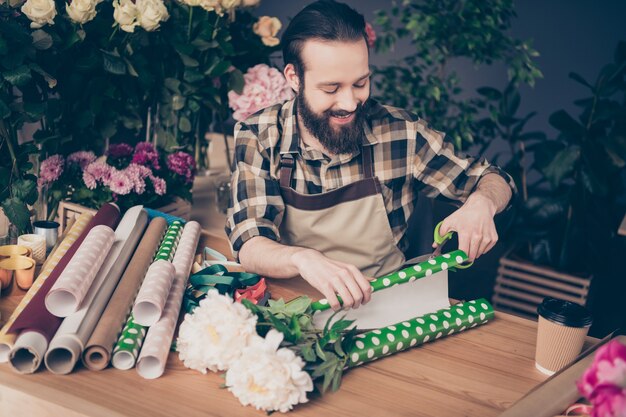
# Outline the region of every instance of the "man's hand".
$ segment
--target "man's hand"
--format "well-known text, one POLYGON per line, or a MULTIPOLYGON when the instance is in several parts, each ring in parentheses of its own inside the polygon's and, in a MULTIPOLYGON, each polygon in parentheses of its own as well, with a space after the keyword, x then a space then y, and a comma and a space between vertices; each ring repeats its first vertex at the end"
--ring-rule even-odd
MULTIPOLYGON (((459 249, 464 251, 468 256, 469 260, 473 261, 493 248, 498 240, 498 236, 493 218, 506 207, 512 196, 512 190, 502 177, 494 173, 489 173, 480 179, 476 189, 467 199, 464 205, 445 219, 439 231, 442 236, 452 230, 458 233, 459 249)), ((433 244, 433 249, 438 245, 433 244)))
MULTIPOLYGON (((497 241, 498 237, 493 219, 496 209, 494 205, 490 200, 478 195, 472 195, 463 206, 450 215, 444 220, 440 229, 440 233, 442 236, 452 230, 458 233, 459 249, 464 251, 468 256, 469 260, 473 261, 493 248, 497 241)), ((433 243, 433 247, 438 246, 433 243)))
POLYGON ((365 304, 370 301, 372 292, 369 278, 365 277, 354 265, 332 260, 315 250, 311 249, 306 249, 293 253, 292 260, 302 277, 325 296, 333 310, 338 311, 341 307, 336 295, 340 295, 343 302, 343 308, 358 308, 361 304, 365 304))

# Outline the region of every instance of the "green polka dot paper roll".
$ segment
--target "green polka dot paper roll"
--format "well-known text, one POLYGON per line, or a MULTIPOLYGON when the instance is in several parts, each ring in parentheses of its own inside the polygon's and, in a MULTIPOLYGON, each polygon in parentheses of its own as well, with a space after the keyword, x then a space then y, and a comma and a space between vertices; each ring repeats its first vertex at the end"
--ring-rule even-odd
POLYGON ((140 350, 146 335, 146 327, 140 325, 134 322, 132 314, 131 314, 121 333, 117 343, 113 351, 112 364, 115 368, 122 370, 128 370, 135 366, 140 350))
POLYGON ((389 326, 367 332, 356 336, 354 346, 347 352, 349 359, 346 367, 354 367, 404 350, 484 324, 493 319, 495 315, 493 308, 486 299, 478 299, 459 304, 389 326))
MULTIPOLYGON (((379 291, 397 285, 412 282, 417 279, 430 276, 435 273, 445 270, 451 269, 460 264, 468 260, 467 255, 461 249, 439 256, 401 270, 383 277, 373 279, 370 283, 373 292, 379 291)), ((311 304, 313 311, 321 311, 329 309, 330 305, 326 299, 322 299, 311 304)))
POLYGON ((155 257, 155 260, 162 260, 171 261, 172 260, 178 244, 182 230, 183 224, 179 221, 174 221, 168 228, 166 233, 162 241, 158 251, 155 257))

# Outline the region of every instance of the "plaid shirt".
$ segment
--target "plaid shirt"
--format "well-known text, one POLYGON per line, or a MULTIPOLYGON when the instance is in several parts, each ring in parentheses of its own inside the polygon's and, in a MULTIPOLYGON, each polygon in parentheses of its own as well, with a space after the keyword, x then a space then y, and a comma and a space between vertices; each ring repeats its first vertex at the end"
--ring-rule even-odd
MULTIPOLYGON (((294 99, 261 110, 235 126, 235 153, 236 169, 231 180, 232 196, 225 228, 236 256, 244 242, 255 236, 263 236, 280 242, 279 229, 285 210, 279 184, 280 158, 282 154, 294 153, 295 161, 291 187, 301 194, 317 194, 330 191, 362 179, 363 173, 361 153, 336 155, 331 158, 301 142, 298 133, 294 99)), ((428 197, 453 202, 464 202, 475 188, 480 178, 487 173, 496 173, 503 177, 515 192, 514 182, 508 174, 483 159, 478 160, 455 153, 452 144, 444 141, 444 134, 429 128, 423 120, 401 109, 381 105, 370 99, 364 129, 364 141, 373 145, 374 175, 379 178, 388 219, 396 243, 401 251, 405 251, 409 243, 406 235, 407 223, 420 192, 428 197)))

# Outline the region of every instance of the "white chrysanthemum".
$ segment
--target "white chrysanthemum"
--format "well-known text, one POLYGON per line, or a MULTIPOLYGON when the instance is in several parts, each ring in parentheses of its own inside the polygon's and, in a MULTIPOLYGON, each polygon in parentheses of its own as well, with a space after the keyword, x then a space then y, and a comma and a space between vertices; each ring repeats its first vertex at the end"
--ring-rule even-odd
POLYGON ((187 314, 181 324, 177 341, 177 348, 180 358, 186 367, 206 373, 207 369, 213 371, 226 370, 234 360, 238 358, 253 336, 257 336, 256 329, 257 317, 240 303, 234 303, 229 296, 221 295, 216 291, 210 291, 191 315, 187 314))
POLYGON ((252 405, 259 410, 287 412, 292 409, 295 404, 308 402, 306 393, 313 390, 313 383, 309 374, 303 370, 304 361, 291 350, 287 348, 278 348, 283 339, 283 334, 273 329, 268 332, 265 339, 258 336, 254 337, 248 346, 244 348, 241 357, 232 363, 226 374, 225 382, 229 389, 239 400, 244 405, 252 405))

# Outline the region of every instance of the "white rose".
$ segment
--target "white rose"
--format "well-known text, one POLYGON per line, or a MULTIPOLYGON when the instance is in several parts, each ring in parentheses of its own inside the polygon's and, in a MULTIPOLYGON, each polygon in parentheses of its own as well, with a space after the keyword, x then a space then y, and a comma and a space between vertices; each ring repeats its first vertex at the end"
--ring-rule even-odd
POLYGON ((234 303, 230 297, 220 294, 216 291, 209 291, 206 298, 201 301, 192 314, 187 314, 179 330, 179 336, 177 340, 177 348, 180 358, 186 367, 206 373, 207 369, 212 371, 225 370, 240 356, 242 350, 253 336, 257 336, 256 329, 257 317, 240 303, 234 303))
POLYGON ((292 409, 295 404, 307 402, 307 392, 313 391, 313 384, 310 375, 303 369, 304 361, 291 350, 287 348, 278 348, 283 339, 283 334, 273 328, 267 334, 265 339, 258 336, 254 337, 238 359, 232 363, 226 374, 225 383, 228 388, 239 400, 244 405, 253 405, 256 409, 268 412, 275 411, 286 412, 292 409))
POLYGON ((54 25, 54 19, 57 13, 55 6, 54 0, 27 0, 21 8, 21 10, 31 21, 30 27, 34 29, 39 28, 46 24, 54 25))
POLYGON ((202 3, 202 0, 179 0, 183 3, 193 7, 198 6, 202 3))
POLYGON ((232 9, 237 7, 241 5, 241 0, 221 0, 220 2, 222 7, 225 9, 232 9))
POLYGON ((218 14, 221 15, 223 14, 223 10, 221 5, 220 0, 200 0, 200 6, 206 10, 210 12, 210 11, 214 11, 218 14))
POLYGON ((257 6, 260 2, 260 0, 243 0, 241 4, 245 7, 250 7, 257 6))
POLYGON ((123 31, 133 33, 134 29, 138 24, 137 19, 137 10, 135 4, 130 0, 117 0, 113 1, 114 11, 113 15, 115 20, 123 31))
POLYGON ((92 20, 96 16, 96 12, 95 8, 98 3, 97 0, 72 0, 70 4, 66 4, 66 11, 70 19, 77 23, 83 24, 92 20))
POLYGON ((169 14, 167 9, 162 0, 136 0, 136 6, 138 14, 137 22, 147 31, 153 31, 159 27, 160 23, 169 19, 169 14))

